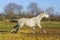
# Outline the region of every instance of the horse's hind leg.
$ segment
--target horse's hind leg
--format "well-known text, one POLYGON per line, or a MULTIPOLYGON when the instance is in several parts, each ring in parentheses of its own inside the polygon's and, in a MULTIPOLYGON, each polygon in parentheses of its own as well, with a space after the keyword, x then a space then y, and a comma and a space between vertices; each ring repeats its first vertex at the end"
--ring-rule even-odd
POLYGON ((19 28, 18 32, 20 32, 21 29, 24 25, 24 23, 20 23, 22 24, 19 24, 19 28))
POLYGON ((16 29, 15 33, 17 33, 17 31, 18 33, 19 25, 16 29))
POLYGON ((19 28, 17 24, 15 27, 14 25, 14 27, 11 31, 11 33, 15 32, 15 34, 18 30, 17 29, 19 28))

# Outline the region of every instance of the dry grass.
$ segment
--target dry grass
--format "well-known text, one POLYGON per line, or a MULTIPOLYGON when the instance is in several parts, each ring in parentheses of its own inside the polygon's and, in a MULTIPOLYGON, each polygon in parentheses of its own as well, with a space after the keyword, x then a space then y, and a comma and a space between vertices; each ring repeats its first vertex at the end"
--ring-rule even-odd
POLYGON ((38 34, 26 33, 19 33, 15 34, 7 33, 3 33, 5 34, 0 34, 0 40, 60 40, 60 36, 58 35, 54 35, 56 34, 52 35, 54 34, 47 34, 49 35, 45 34, 38 34))

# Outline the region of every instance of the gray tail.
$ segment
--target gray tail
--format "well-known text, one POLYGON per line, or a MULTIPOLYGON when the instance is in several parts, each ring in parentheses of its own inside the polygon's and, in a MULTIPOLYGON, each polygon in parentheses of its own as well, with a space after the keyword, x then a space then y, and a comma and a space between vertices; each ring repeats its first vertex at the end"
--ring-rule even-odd
POLYGON ((19 19, 11 19, 11 22, 18 22, 19 19))

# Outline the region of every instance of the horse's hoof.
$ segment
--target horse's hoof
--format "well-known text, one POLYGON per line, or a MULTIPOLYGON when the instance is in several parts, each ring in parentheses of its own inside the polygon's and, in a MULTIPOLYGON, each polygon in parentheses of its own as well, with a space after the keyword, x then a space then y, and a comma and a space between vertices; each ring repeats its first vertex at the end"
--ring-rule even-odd
POLYGON ((45 34, 48 32, 44 31, 44 35, 45 34))
POLYGON ((14 31, 9 31, 12 33, 14 31))

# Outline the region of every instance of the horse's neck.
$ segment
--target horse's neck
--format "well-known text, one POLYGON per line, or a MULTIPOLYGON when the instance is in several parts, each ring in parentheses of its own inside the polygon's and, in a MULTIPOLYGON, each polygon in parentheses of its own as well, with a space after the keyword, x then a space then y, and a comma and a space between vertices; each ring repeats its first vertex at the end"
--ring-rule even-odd
POLYGON ((44 16, 45 15, 39 15, 38 14, 37 19, 41 21, 44 16))

